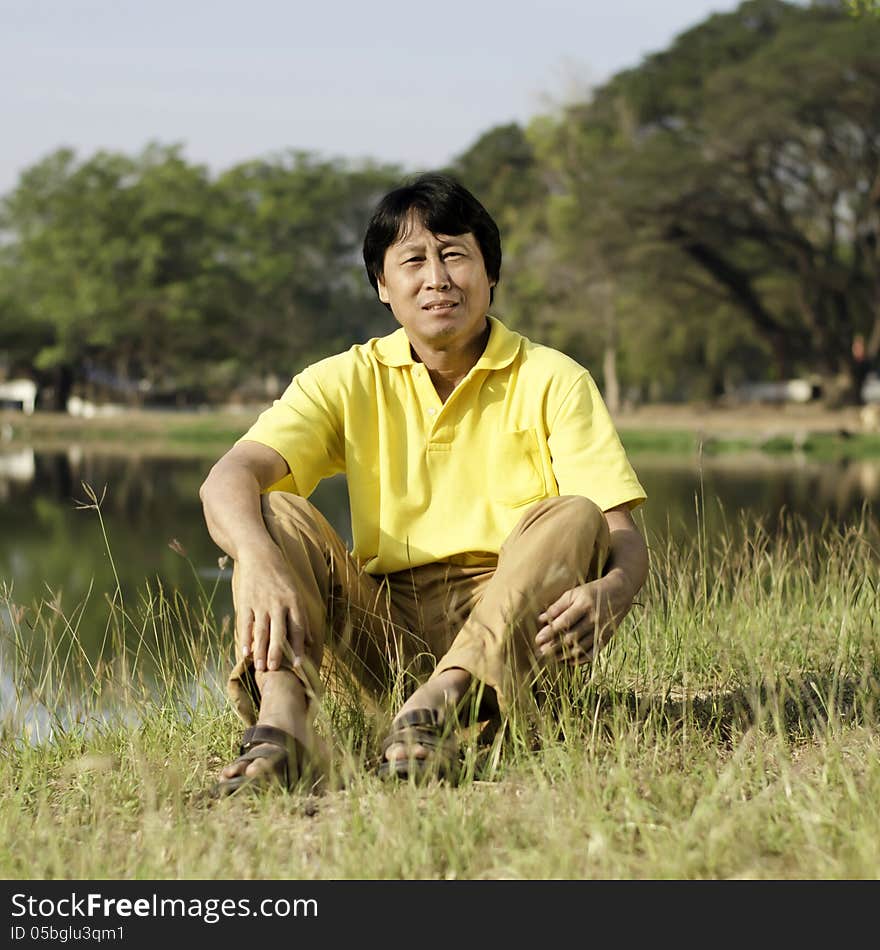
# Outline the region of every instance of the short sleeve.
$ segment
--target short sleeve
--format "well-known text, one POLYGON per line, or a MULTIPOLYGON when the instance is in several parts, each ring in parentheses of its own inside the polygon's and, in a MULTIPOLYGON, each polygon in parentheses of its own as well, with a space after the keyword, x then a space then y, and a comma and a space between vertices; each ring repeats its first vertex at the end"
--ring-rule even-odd
POLYGON ((548 441, 552 466, 560 495, 580 495, 590 498, 604 511, 625 504, 631 509, 644 502, 647 496, 628 459, 610 415, 592 376, 585 369, 570 387, 550 422, 548 441))
POLYGON ((286 489, 305 497, 309 496, 320 480, 344 470, 342 399, 330 397, 333 379, 320 380, 314 366, 295 376, 281 397, 263 412, 239 441, 255 441, 268 446, 276 451, 287 461, 291 475, 269 489, 286 489))

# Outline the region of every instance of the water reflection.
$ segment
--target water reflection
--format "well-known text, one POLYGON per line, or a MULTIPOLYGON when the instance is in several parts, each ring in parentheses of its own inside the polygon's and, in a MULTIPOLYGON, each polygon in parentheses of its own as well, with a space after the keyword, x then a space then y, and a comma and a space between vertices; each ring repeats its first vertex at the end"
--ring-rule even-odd
POLYGON ((30 484, 34 480, 36 473, 36 456, 34 450, 30 448, 22 448, 15 450, 0 451, 0 501, 6 500, 9 496, 10 487, 12 483, 30 484))
POLYGON ((708 535, 723 532, 738 536, 758 519, 772 534, 784 518, 794 516, 816 531, 826 523, 841 525, 859 522, 864 510, 875 517, 880 508, 880 459, 816 462, 802 456, 774 457, 759 453, 744 453, 736 456, 685 460, 660 456, 635 456, 633 460, 650 500, 644 509, 644 525, 650 537, 663 544, 671 534, 676 541, 693 534, 700 518, 708 535))
MULTIPOLYGON (((78 618, 78 634, 85 647, 98 647, 106 631, 108 606, 105 597, 115 595, 118 579, 121 602, 134 606, 147 581, 167 591, 180 590, 195 598, 203 591, 192 566, 217 565, 218 551, 208 536, 201 519, 197 490, 209 463, 196 460, 149 458, 134 454, 118 455, 85 453, 76 451, 30 454, 31 478, 23 477, 30 465, 21 453, 0 453, 0 581, 12 590, 11 601, 26 605, 46 599, 69 620, 92 590, 87 607, 78 618), (91 486, 101 501, 100 515, 90 504, 83 482, 91 486), (188 557, 183 557, 167 546, 176 537, 188 557)), ((220 610, 232 610, 227 583, 218 592, 220 610)))
MULTIPOLYGON (((116 594, 117 576, 121 600, 134 615, 148 585, 152 591, 179 592, 195 605, 209 603, 218 628, 231 622, 230 569, 217 563, 223 553, 211 541, 203 520, 197 489, 214 459, 153 457, 129 452, 124 454, 78 449, 41 453, 28 449, 0 450, 0 591, 5 586, 12 604, 29 606, 43 601, 68 620, 75 616, 78 636, 86 649, 97 652, 107 632, 109 602, 116 594), (103 498, 100 515, 90 507, 83 482, 103 498)), ((638 516, 652 544, 680 541, 695 533, 699 511, 706 533, 742 531, 743 518, 761 517, 771 531, 782 513, 793 513, 817 528, 828 519, 841 523, 858 520, 865 503, 877 511, 880 498, 880 460, 815 463, 802 458, 782 459, 759 455, 698 460, 656 456, 632 456, 650 499, 638 516)), ((311 498, 347 541, 351 539, 345 481, 339 477, 323 483, 311 498)), ((0 612, 0 626, 11 627, 11 619, 0 612)))

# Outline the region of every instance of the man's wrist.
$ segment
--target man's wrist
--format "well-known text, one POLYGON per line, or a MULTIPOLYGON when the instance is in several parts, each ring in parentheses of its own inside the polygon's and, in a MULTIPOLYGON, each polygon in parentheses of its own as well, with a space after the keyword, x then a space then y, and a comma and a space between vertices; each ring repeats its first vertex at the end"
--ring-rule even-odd
POLYGON ((611 567, 601 578, 618 599, 631 602, 638 590, 632 580, 622 567, 611 567))
POLYGON ((234 546, 234 551, 229 552, 234 561, 239 564, 251 562, 265 563, 266 559, 280 554, 279 548, 269 534, 265 531, 263 534, 238 540, 234 546))

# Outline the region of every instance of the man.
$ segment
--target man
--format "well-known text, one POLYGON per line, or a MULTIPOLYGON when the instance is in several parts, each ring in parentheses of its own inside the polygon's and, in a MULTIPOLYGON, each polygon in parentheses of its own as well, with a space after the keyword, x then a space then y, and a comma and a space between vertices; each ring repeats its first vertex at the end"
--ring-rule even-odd
POLYGON ((322 663, 332 656, 368 691, 384 696, 397 675, 416 686, 398 711, 383 747, 383 775, 451 775, 457 757, 453 729, 468 702, 480 718, 529 705, 543 673, 563 663, 588 663, 630 608, 647 575, 647 549, 629 511, 646 499, 589 372, 566 356, 514 333, 488 313, 501 268, 501 244, 496 224, 476 198, 453 179, 432 173, 396 189, 380 201, 366 232, 363 255, 370 282, 401 328, 306 368, 211 471, 200 491, 210 535, 233 559, 237 663, 230 678, 229 693, 246 725, 240 756, 220 772, 220 792, 279 781, 289 787, 324 754, 312 728, 322 663), (353 528, 352 552, 306 498, 322 478, 342 471, 347 477, 353 528))

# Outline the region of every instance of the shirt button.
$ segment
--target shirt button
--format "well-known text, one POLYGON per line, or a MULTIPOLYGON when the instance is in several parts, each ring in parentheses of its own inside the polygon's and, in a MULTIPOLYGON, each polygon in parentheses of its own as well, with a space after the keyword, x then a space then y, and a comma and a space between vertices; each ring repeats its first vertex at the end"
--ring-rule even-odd
POLYGON ((430 416, 434 416, 436 415, 438 410, 434 407, 430 407, 427 411, 430 416))

